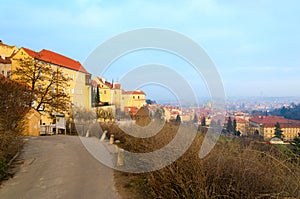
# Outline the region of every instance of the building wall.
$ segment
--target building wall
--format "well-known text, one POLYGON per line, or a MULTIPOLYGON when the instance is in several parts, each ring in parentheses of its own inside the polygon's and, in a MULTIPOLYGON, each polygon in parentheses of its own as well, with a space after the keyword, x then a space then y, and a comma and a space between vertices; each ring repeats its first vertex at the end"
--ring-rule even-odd
POLYGON ((237 131, 238 131, 242 132, 244 135, 248 135, 247 134, 249 130, 249 124, 244 122, 237 122, 237 131))
MULTIPOLYGON (((51 63, 47 63, 50 64, 53 70, 57 70, 57 68, 61 69, 63 76, 69 79, 68 84, 69 82, 69 87, 64 89, 70 96, 70 100, 72 104, 72 106, 81 107, 89 109, 91 106, 91 92, 90 85, 86 85, 86 74, 82 72, 73 70, 68 68, 59 66, 51 63)), ((33 58, 28 55, 25 51, 25 50, 21 48, 14 56, 12 60, 12 74, 15 69, 19 66, 19 64, 17 60, 23 58, 33 58)), ((42 114, 44 115, 40 116, 42 117, 42 123, 48 124, 52 123, 52 120, 49 115, 42 114)), ((13 76, 13 78, 17 78, 14 75, 13 76)))
POLYGON ((61 67, 66 77, 70 78, 70 87, 66 89, 70 96, 70 99, 73 106, 78 107, 82 107, 87 109, 91 108, 91 87, 88 85, 86 85, 86 74, 82 72, 77 71, 62 67, 61 67))
POLYGON ((146 106, 146 96, 145 94, 137 93, 125 93, 122 95, 123 105, 125 107, 135 107, 140 108, 144 106, 145 104, 146 106))
POLYGON ((18 51, 18 48, 15 46, 11 46, 0 43, 0 56, 10 57, 13 53, 18 51))
POLYGON ((39 113, 39 112, 32 108, 27 114, 25 117, 25 124, 24 135, 29 136, 39 136, 40 134, 40 123, 41 117, 39 113))
POLYGON ((116 110, 117 109, 121 109, 121 104, 122 94, 122 90, 120 89, 112 89, 111 92, 111 104, 115 105, 116 110))
MULTIPOLYGON (((289 127, 285 128, 281 128, 284 140, 291 140, 298 136, 298 134, 300 131, 300 127, 289 127)), ((266 141, 274 137, 275 135, 275 126, 273 127, 262 127, 261 130, 263 132, 262 135, 266 141)))
POLYGON ((107 102, 108 104, 112 104, 111 97, 111 88, 109 87, 105 84, 105 80, 103 78, 103 81, 100 81, 99 78, 95 77, 97 78, 94 78, 94 79, 99 86, 100 100, 100 102, 107 102))

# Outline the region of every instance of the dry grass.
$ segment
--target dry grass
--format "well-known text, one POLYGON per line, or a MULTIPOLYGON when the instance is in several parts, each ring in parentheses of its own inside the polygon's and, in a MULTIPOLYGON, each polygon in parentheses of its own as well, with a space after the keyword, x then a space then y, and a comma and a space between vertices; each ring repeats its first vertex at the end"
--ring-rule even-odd
MULTIPOLYGON (((198 154, 205 133, 199 133, 188 151, 180 158, 170 165, 159 170, 145 174, 115 173, 118 175, 125 175, 128 180, 124 185, 130 190, 138 189, 137 198, 142 196, 145 198, 284 198, 289 197, 296 198, 300 198, 300 183, 299 179, 300 173, 299 160, 290 154, 283 152, 281 148, 277 146, 258 143, 252 140, 221 137, 214 149, 203 159, 199 159, 198 154)), ((164 146, 173 138, 177 131, 178 126, 170 124, 166 124, 162 130, 156 135, 147 139, 138 139, 127 135, 120 130, 117 126, 111 124, 109 125, 102 125, 104 129, 108 129, 110 133, 114 133, 121 141, 121 147, 127 150, 137 152, 144 152, 153 151, 164 146)), ((186 128, 186 133, 189 133, 189 128, 186 128)))

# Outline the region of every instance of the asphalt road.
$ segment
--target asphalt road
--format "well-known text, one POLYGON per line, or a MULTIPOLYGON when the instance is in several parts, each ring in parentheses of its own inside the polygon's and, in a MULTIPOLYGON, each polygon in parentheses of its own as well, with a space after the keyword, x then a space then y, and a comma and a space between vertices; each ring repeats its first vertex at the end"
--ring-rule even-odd
POLYGON ((51 199, 55 198, 70 199, 77 199, 85 198, 94 199, 108 198, 106 199, 121 198, 114 187, 113 174, 113 170, 103 165, 93 158, 87 151, 82 144, 79 138, 74 136, 47 136, 43 137, 29 137, 19 158, 25 162, 20 165, 18 170, 14 177, 4 183, 0 189, 0 199, 51 199))

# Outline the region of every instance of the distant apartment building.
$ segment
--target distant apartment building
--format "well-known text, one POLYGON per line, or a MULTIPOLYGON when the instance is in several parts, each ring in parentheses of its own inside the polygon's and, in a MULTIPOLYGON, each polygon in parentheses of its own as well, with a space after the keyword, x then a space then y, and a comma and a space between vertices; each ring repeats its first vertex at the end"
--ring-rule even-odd
POLYGON ((116 82, 117 83, 111 83, 105 80, 105 78, 98 77, 94 77, 96 78, 93 78, 93 99, 95 104, 95 98, 94 100, 95 96, 96 98, 97 86, 99 91, 100 104, 103 105, 114 105, 116 109, 121 109, 121 102, 122 96, 121 98, 122 93, 121 84, 116 82))
POLYGON ((269 140, 275 136, 275 124, 278 122, 280 125, 281 129, 283 132, 284 140, 291 140, 298 136, 298 134, 300 131, 300 121, 287 119, 283 117, 279 116, 256 116, 258 117, 254 117, 249 120, 249 128, 251 133, 258 132, 265 140, 269 140))
POLYGON ((236 117, 236 130, 239 131, 240 131, 241 135, 242 136, 243 136, 247 135, 249 128, 249 121, 245 119, 238 117, 236 117))
POLYGON ((99 91, 100 105, 111 105, 115 106, 115 109, 118 109, 122 111, 130 113, 134 115, 140 108, 146 105, 146 95, 143 91, 139 90, 133 91, 127 91, 123 90, 121 84, 117 82, 110 83, 103 78, 101 77, 96 77, 94 78, 93 79, 93 90, 92 94, 93 96, 92 98, 95 98, 96 93, 98 88, 99 91))
POLYGON ((146 95, 143 91, 139 90, 133 91, 124 91, 123 89, 122 94, 122 98, 121 109, 124 109, 126 113, 126 110, 132 111, 131 109, 137 108, 138 109, 146 105, 146 95))

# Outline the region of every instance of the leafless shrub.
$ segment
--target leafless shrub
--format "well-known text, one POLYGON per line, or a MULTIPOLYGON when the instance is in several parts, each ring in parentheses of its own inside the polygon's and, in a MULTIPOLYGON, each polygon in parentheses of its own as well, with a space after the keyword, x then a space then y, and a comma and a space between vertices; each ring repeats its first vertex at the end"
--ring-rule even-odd
POLYGON ((0 180, 4 175, 5 171, 7 162, 16 152, 19 148, 21 143, 21 135, 23 130, 24 120, 25 115, 29 111, 30 107, 30 103, 32 99, 32 94, 30 89, 27 85, 17 83, 13 81, 2 76, 0 76, 0 180))
MULTIPOLYGON (((200 132, 196 137, 192 145, 184 155, 172 164, 160 170, 143 174, 128 174, 128 180, 135 179, 139 176, 141 184, 135 185, 139 190, 142 186, 144 193, 148 193, 147 197, 152 198, 281 198, 292 197, 296 198, 300 196, 299 188, 300 184, 299 180, 300 172, 299 164, 293 160, 295 159, 281 150, 279 146, 268 145, 249 140, 235 139, 222 136, 216 145, 209 155, 202 159, 197 156, 202 143, 204 134, 200 132)), ((102 124, 102 126, 117 136, 122 140, 121 147, 127 150, 137 152, 146 152, 156 150, 164 146, 172 140, 176 133, 178 127, 167 123, 162 130, 156 135, 147 139, 138 139, 127 135, 116 126, 112 124, 108 125, 102 124)), ((186 133, 189 133, 189 128, 186 128, 186 133)))

